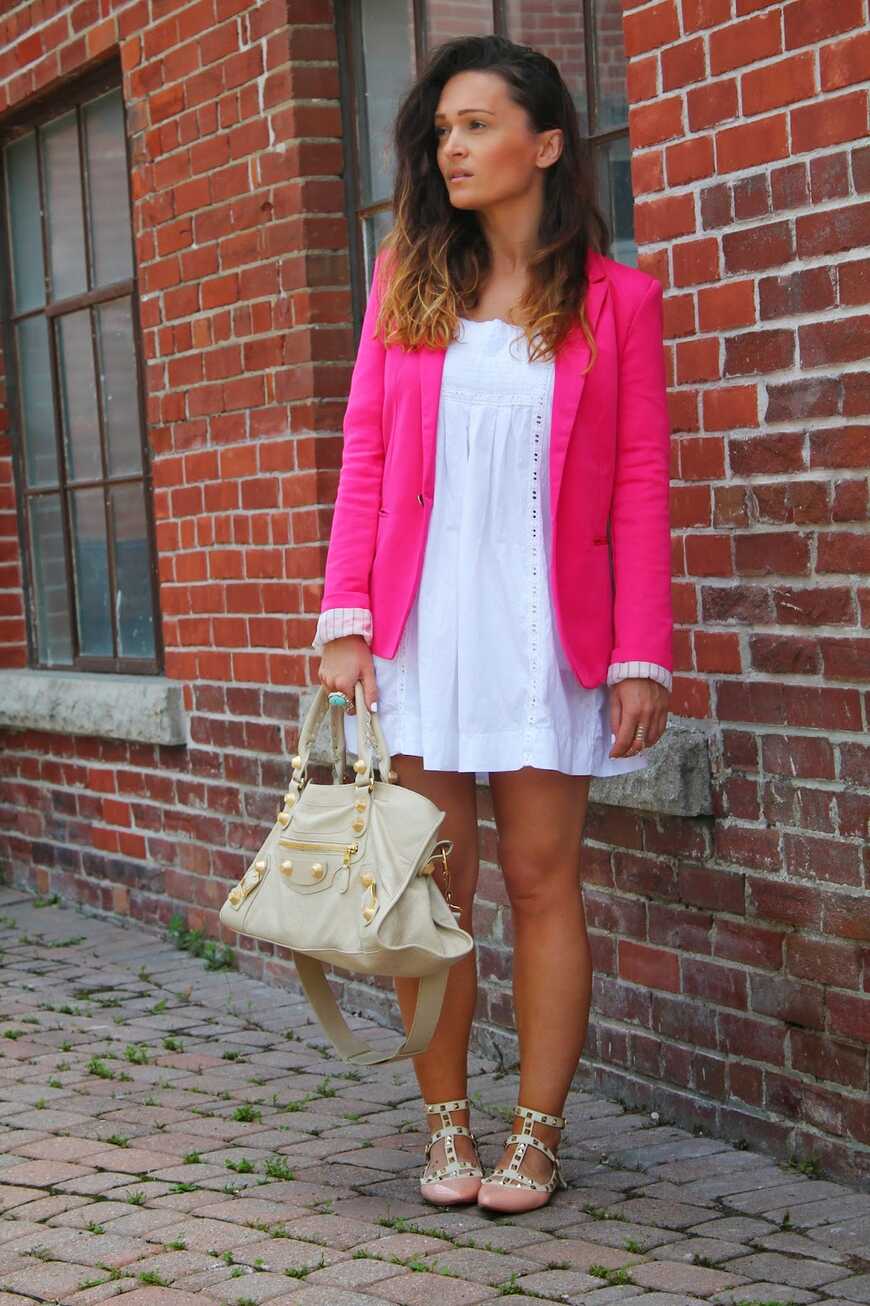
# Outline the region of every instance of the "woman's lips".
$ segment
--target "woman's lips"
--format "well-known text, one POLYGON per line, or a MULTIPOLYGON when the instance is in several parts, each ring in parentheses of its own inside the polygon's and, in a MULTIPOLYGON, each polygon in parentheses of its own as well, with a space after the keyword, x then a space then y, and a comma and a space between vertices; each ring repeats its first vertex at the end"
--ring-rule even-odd
POLYGON ((471 174, 457 174, 459 175, 449 177, 450 184, 455 184, 463 181, 471 179, 471 174))

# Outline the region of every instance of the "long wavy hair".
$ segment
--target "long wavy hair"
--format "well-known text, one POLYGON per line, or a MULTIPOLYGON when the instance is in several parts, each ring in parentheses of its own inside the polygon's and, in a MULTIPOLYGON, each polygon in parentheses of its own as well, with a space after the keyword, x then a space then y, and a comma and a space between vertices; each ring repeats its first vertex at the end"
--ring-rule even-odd
POLYGON ((387 266, 376 330, 386 345, 445 347, 457 334, 459 317, 476 305, 492 263, 490 251, 476 212, 453 208, 438 162, 434 118, 443 88, 452 76, 468 70, 494 72, 504 79, 510 99, 524 109, 535 132, 559 128, 564 135, 561 156, 544 171, 544 195, 537 247, 529 262, 529 288, 515 310, 516 323, 523 326, 532 358, 552 357, 574 324, 580 323, 595 358, 595 344, 584 309, 587 286, 586 261, 590 248, 606 255, 610 241, 608 227, 598 207, 589 157, 580 137, 574 103, 556 64, 546 55, 497 35, 461 37, 438 46, 398 108, 393 133, 396 167, 393 204, 394 226, 382 243, 381 271, 387 266))

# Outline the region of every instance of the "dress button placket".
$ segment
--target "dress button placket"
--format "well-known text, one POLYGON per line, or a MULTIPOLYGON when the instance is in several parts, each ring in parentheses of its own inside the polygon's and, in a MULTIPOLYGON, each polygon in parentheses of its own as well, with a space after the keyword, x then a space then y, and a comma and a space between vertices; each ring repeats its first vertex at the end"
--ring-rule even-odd
POLYGON ((529 503, 530 507, 530 541, 529 628, 529 680, 526 725, 523 747, 523 764, 532 764, 531 739, 535 724, 535 715, 538 698, 538 642, 539 638, 538 619, 539 564, 543 551, 539 505, 539 478, 541 459, 541 444, 546 404, 549 392, 545 389, 536 400, 533 423, 533 445, 531 458, 529 503))

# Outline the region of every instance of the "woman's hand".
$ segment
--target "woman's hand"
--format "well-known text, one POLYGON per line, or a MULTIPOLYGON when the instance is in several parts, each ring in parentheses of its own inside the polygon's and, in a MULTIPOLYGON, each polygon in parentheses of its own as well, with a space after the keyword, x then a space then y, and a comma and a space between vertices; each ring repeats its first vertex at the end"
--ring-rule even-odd
POLYGON ((318 673, 320 682, 331 692, 343 692, 351 704, 346 710, 350 714, 355 714, 355 687, 358 681, 362 682, 366 705, 370 710, 377 705, 377 687, 372 656, 368 645, 361 635, 347 635, 328 641, 324 646, 318 673))
POLYGON ((666 729, 668 716, 669 691, 659 683, 648 678, 629 678, 618 682, 610 688, 611 731, 617 736, 609 755, 611 758, 632 757, 656 743, 666 729), (643 739, 639 740, 634 737, 638 726, 645 728, 643 739))

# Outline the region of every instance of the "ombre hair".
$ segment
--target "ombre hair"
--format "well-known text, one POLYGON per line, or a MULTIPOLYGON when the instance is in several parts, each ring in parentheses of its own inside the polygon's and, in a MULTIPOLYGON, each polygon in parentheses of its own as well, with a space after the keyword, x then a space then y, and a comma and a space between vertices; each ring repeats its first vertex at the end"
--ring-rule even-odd
POLYGON ((525 330, 531 358, 552 357, 575 323, 581 325, 595 358, 595 344, 584 309, 587 286, 586 259, 590 249, 606 255, 610 232, 597 204, 589 159, 580 137, 574 103, 556 64, 542 53, 497 35, 461 37, 437 47, 397 110, 393 134, 396 168, 393 202, 394 226, 382 243, 382 295, 376 331, 386 345, 445 347, 456 337, 459 317, 476 305, 491 262, 489 247, 475 212, 453 207, 438 162, 434 118, 444 85, 453 75, 470 70, 496 73, 504 79, 510 99, 526 111, 533 132, 561 129, 564 144, 559 158, 545 170, 543 201, 537 248, 529 263, 529 288, 516 310, 516 320, 525 330))

